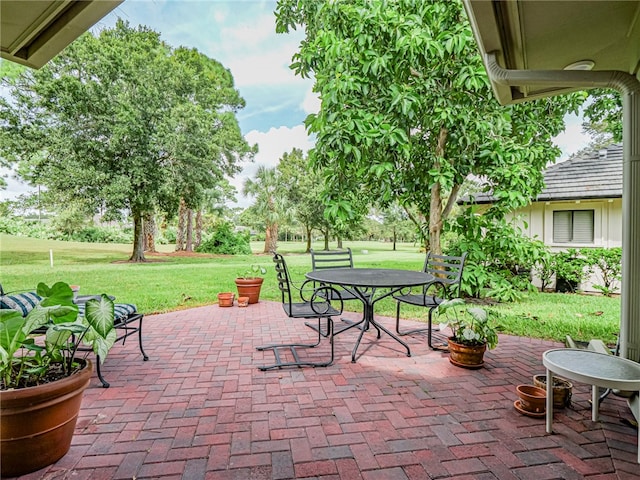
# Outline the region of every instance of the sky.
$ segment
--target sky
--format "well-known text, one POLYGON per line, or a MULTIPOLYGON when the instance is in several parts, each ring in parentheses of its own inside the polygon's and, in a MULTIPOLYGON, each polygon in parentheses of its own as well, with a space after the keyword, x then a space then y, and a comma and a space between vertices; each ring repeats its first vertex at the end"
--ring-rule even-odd
MULTIPOLYGON (((307 136, 303 122, 307 114, 317 112, 320 100, 312 93, 313 80, 297 77, 289 66, 303 36, 301 31, 284 34, 276 34, 274 11, 276 2, 268 0, 126 0, 112 12, 95 25, 91 31, 113 27, 118 17, 128 22, 133 26, 144 25, 160 33, 162 40, 173 47, 183 46, 193 48, 218 61, 232 72, 236 87, 246 102, 246 107, 236 115, 242 132, 249 144, 257 144, 259 151, 252 163, 244 163, 242 172, 230 182, 238 189, 237 206, 249 206, 250 200, 241 195, 243 180, 254 175, 258 165, 275 166, 282 154, 298 147, 305 152, 313 147, 313 141, 307 136)), ((571 115, 566 118, 567 130, 555 139, 563 153, 561 161, 588 144, 588 137, 582 133, 580 117, 571 115)), ((30 190, 27 186, 7 177, 8 189, 0 192, 0 199, 8 199, 30 190)))

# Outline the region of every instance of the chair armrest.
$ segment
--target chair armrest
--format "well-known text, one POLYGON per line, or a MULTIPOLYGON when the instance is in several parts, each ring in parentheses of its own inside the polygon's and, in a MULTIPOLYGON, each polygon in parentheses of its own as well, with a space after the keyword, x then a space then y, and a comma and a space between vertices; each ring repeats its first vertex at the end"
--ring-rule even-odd
POLYGON ((447 298, 449 293, 448 285, 443 282, 439 280, 435 280, 428 284, 423 287, 423 294, 426 300, 427 297, 431 297, 432 303, 436 303, 436 297, 447 298))
POLYGON ((338 315, 342 314, 344 305, 343 302, 342 297, 338 290, 333 287, 326 285, 316 288, 311 298, 310 303, 312 310, 319 315, 325 315, 333 309, 338 313, 332 313, 332 315, 338 315), (332 298, 334 302, 339 300, 340 308, 338 309, 332 305, 332 298))

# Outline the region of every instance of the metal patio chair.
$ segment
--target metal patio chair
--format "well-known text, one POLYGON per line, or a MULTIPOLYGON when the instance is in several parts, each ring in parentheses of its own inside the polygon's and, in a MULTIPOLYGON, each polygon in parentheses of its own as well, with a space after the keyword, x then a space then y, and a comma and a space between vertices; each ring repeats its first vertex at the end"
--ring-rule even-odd
POLYGON ((424 272, 432 274, 437 278, 434 282, 423 287, 421 292, 401 292, 393 296, 397 302, 396 315, 396 332, 401 336, 427 331, 427 345, 433 349, 441 350, 442 348, 432 346, 432 334, 433 330, 432 321, 433 311, 445 300, 460 296, 460 288, 464 266, 467 254, 465 253, 461 256, 455 256, 439 255, 429 252, 426 257, 423 269, 424 272), (400 331, 400 309, 402 303, 428 308, 428 320, 427 327, 400 331))
POLYGON ((339 292, 334 287, 323 285, 311 289, 312 282, 306 281, 299 287, 292 283, 285 260, 282 255, 275 253, 273 258, 279 288, 281 295, 283 308, 288 317, 295 319, 317 319, 318 340, 314 343, 273 344, 257 347, 258 351, 273 350, 276 363, 258 367, 262 371, 276 368, 297 366, 302 367, 322 367, 331 365, 334 360, 334 326, 332 317, 341 315, 343 308, 343 302, 339 292), (328 359, 321 361, 313 361, 302 359, 298 356, 298 349, 311 349, 320 346, 323 337, 328 338, 330 346, 330 355, 328 359), (293 358, 293 361, 284 360, 279 353, 281 349, 288 351, 293 358), (326 319, 327 329, 323 335, 320 328, 322 319, 326 319), (304 293, 309 287, 308 300, 304 293))

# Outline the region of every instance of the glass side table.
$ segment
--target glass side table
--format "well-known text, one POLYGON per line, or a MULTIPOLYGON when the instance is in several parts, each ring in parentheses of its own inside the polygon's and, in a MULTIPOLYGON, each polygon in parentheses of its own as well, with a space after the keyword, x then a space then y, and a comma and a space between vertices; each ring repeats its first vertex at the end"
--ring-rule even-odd
MULTIPOLYGON (((560 348, 549 350, 543 353, 543 364, 546 369, 547 385, 553 385, 552 378, 554 373, 572 380, 592 385, 592 418, 594 422, 598 420, 599 400, 599 387, 631 391, 640 393, 640 364, 624 358, 588 350, 560 348)), ((546 433, 552 433, 553 410, 553 389, 548 387, 546 398, 546 433)), ((640 463, 640 428, 638 438, 638 463, 640 463)), ((637 418, 639 412, 634 412, 637 418)))

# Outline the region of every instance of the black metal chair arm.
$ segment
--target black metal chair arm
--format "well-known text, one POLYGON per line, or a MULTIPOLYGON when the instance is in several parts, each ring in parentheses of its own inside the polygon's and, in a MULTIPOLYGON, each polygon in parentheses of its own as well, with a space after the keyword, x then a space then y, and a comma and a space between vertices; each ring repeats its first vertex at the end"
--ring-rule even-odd
MULTIPOLYGON (((338 290, 333 287, 326 285, 316 288, 311 298, 310 303, 312 310, 317 314, 322 316, 326 315, 329 311, 334 310, 338 312, 337 315, 342 314, 344 303, 338 290), (333 299, 334 302, 339 301, 340 308, 337 308, 331 303, 333 299)), ((332 314, 336 316, 336 313, 332 314)))
POLYGON ((314 293, 316 289, 315 282, 312 280, 307 279, 298 287, 290 281, 291 286, 297 290, 302 301, 307 302, 311 302, 311 298, 314 293), (306 292, 309 296, 304 296, 306 292))

